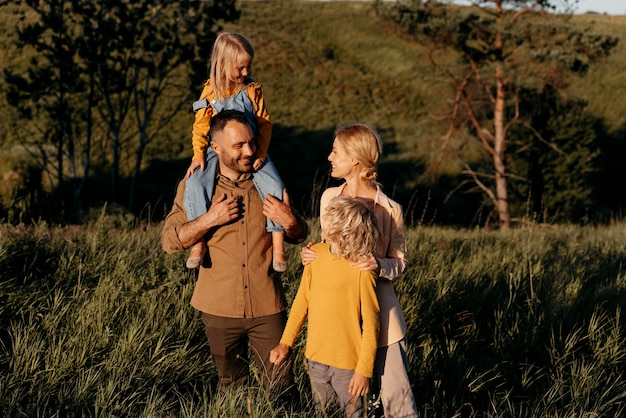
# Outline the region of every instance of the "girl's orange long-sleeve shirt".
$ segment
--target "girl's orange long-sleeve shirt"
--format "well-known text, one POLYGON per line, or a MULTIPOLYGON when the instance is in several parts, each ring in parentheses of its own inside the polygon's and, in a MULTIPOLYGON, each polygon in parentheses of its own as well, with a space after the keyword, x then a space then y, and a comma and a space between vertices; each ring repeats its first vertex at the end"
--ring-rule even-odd
MULTIPOLYGON (((272 127, 269 114, 266 108, 262 90, 262 86, 258 83, 251 80, 245 87, 249 97, 254 105, 256 112, 256 123, 257 157, 265 160, 271 137, 272 127)), ((211 120, 215 111, 210 105, 208 107, 200 109, 196 112, 192 132, 193 159, 200 158, 204 158, 206 150, 209 145, 208 134, 210 127, 211 120)), ((199 100, 206 99, 210 102, 216 97, 212 94, 209 94, 211 83, 210 79, 206 81, 199 100)), ((240 89, 231 89, 228 94, 235 95, 240 89)))

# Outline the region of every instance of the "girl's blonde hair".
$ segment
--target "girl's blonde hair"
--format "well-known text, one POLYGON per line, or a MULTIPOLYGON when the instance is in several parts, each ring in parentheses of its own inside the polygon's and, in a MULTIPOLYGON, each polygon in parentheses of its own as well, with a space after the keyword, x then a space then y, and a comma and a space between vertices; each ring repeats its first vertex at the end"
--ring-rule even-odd
POLYGON ((335 131, 335 140, 342 144, 349 157, 359 162, 362 168, 360 175, 363 179, 374 182, 377 177, 376 165, 382 153, 382 141, 379 135, 374 128, 368 125, 360 123, 355 123, 338 126, 335 131))
POLYGON ((373 253, 379 236, 376 219, 372 211, 359 199, 347 196, 337 196, 331 200, 324 215, 325 227, 323 231, 324 238, 330 245, 335 254, 354 262, 363 256, 373 253))
POLYGON ((254 51, 252 45, 246 37, 238 33, 222 32, 216 39, 212 50, 210 64, 210 75, 211 83, 210 90, 218 98, 224 98, 229 96, 229 87, 228 72, 234 64, 239 62, 243 58, 249 58, 251 64, 254 57, 254 51))

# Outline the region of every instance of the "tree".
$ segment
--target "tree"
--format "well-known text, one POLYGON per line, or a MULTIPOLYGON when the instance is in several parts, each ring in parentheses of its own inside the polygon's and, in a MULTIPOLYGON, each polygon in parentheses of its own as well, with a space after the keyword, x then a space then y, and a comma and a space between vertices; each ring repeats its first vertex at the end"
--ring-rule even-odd
MULTIPOLYGON (((574 221, 579 222, 589 220, 590 215, 589 211, 597 207, 592 184, 599 168, 600 146, 597 133, 601 122, 586 111, 587 102, 574 98, 565 98, 550 84, 539 90, 531 89, 521 89, 518 95, 519 113, 524 115, 524 121, 512 127, 507 138, 510 148, 516 150, 515 157, 510 159, 509 165, 512 171, 520 174, 524 181, 513 181, 510 185, 512 200, 517 202, 517 209, 512 202, 512 208, 519 213, 528 213, 532 220, 540 222, 551 221, 574 221)), ((516 111, 515 106, 509 106, 506 113, 511 114, 516 111)))
MULTIPOLYGON (((37 14, 37 18, 33 18, 24 11, 22 17, 23 24, 18 31, 17 47, 23 49, 31 47, 36 51, 25 71, 5 72, 5 80, 9 86, 8 95, 8 102, 18 109, 19 113, 24 119, 29 120, 40 130, 41 137, 31 141, 40 146, 48 142, 54 143, 56 149, 54 172, 58 187, 64 203, 66 173, 64 160, 70 161, 69 177, 73 183, 79 176, 76 161, 76 148, 75 139, 79 134, 77 121, 83 119, 84 114, 77 98, 83 96, 85 91, 82 75, 84 68, 80 62, 74 63, 77 47, 77 40, 68 18, 68 12, 63 0, 54 0, 47 2, 28 0, 24 4, 33 7, 37 14)), ((42 167, 47 167, 47 154, 42 153, 36 157, 41 159, 42 167)), ((80 196, 80 189, 74 188, 74 198, 80 196)), ((75 198, 68 206, 75 207, 78 202, 75 198)), ((67 204, 61 203, 61 211, 67 210, 67 204)), ((88 175, 84 170, 82 176, 88 175)))
POLYGON ((133 207, 136 185, 146 148, 173 116, 197 94, 196 80, 201 67, 206 72, 206 63, 219 21, 230 21, 239 17, 233 0, 171 2, 166 0, 110 0, 99 2, 84 0, 54 0, 47 2, 36 0, 15 1, 23 6, 19 34, 18 48, 34 47, 35 53, 26 75, 17 70, 5 73, 5 79, 11 87, 11 103, 22 110, 22 115, 45 127, 44 135, 35 141, 47 142, 50 136, 57 147, 56 176, 61 190, 67 174, 63 161, 70 160, 75 212, 92 165, 95 145, 98 151, 108 148, 108 158, 95 158, 100 168, 110 167, 110 195, 107 200, 115 200, 118 196, 121 161, 124 156, 134 156, 129 202, 129 207, 133 207), (82 150, 83 161, 78 165, 76 161, 77 147, 82 150), (77 172, 79 165, 82 169, 82 178, 79 182, 77 172))
MULTIPOLYGON (((518 91, 522 88, 550 85, 562 90, 566 85, 566 72, 584 73, 592 60, 608 55, 617 42, 617 38, 597 35, 571 24, 562 16, 549 13, 554 7, 549 0, 474 0, 470 8, 454 7, 435 2, 412 1, 388 5, 378 2, 379 13, 405 25, 410 31, 421 39, 426 38, 433 45, 430 56, 432 64, 448 77, 454 87, 454 98, 449 120, 450 126, 443 140, 450 141, 454 131, 462 126, 469 126, 491 160, 491 173, 482 173, 466 162, 464 172, 488 197, 496 211, 500 229, 510 229, 511 221, 508 180, 513 175, 507 171, 507 159, 511 158, 507 152, 507 135, 511 127, 528 122, 520 112, 518 91), (454 66, 445 63, 441 51, 448 54, 451 48, 458 58, 454 66), (513 105, 515 111, 507 115, 506 110, 509 103, 513 105)), ((532 134, 541 136, 541 131, 531 130, 532 134)))

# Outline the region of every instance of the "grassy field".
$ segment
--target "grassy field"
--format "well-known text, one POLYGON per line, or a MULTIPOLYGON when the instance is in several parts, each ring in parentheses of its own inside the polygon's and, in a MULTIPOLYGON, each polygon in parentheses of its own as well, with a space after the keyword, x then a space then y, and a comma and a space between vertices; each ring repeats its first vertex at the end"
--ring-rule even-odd
MULTIPOLYGON (((418 404, 425 417, 487 416, 492 417, 616 417, 626 413, 626 342, 621 310, 626 304, 626 223, 604 228, 559 226, 520 229, 507 233, 479 230, 460 230, 419 226, 408 230, 410 269, 395 285, 408 325, 410 375, 418 404)), ((284 411, 271 402, 270 395, 253 380, 250 387, 223 396, 215 392, 216 373, 209 354, 198 313, 188 305, 196 276, 184 268, 184 255, 169 256, 160 249, 160 223, 130 228, 117 218, 103 216, 86 228, 53 229, 43 224, 28 228, 3 225, 0 230, 0 415, 4 417, 231 417, 247 415, 248 399, 253 417, 313 416, 308 383, 303 364, 302 340, 297 347, 296 376, 306 409, 298 413, 284 411)), ((299 282, 298 246, 288 246, 291 265, 283 277, 290 302, 299 282)))

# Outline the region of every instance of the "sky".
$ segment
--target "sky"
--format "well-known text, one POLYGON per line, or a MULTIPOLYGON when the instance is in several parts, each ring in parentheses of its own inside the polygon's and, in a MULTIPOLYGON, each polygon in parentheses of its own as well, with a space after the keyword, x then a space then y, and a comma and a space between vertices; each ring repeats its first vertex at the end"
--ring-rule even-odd
MULTIPOLYGON (((576 8, 574 12, 577 13, 596 12, 601 14, 616 15, 626 15, 626 0, 579 0, 576 8)), ((450 0, 454 3, 463 4, 467 4, 470 0, 450 0)), ((552 3, 558 6, 563 0, 556 0, 552 3)), ((573 0, 569 0, 569 4, 573 2, 573 0)))
POLYGON ((626 0, 579 0, 578 6, 576 9, 575 13, 584 13, 589 11, 601 13, 605 13, 611 15, 626 15, 626 0))

